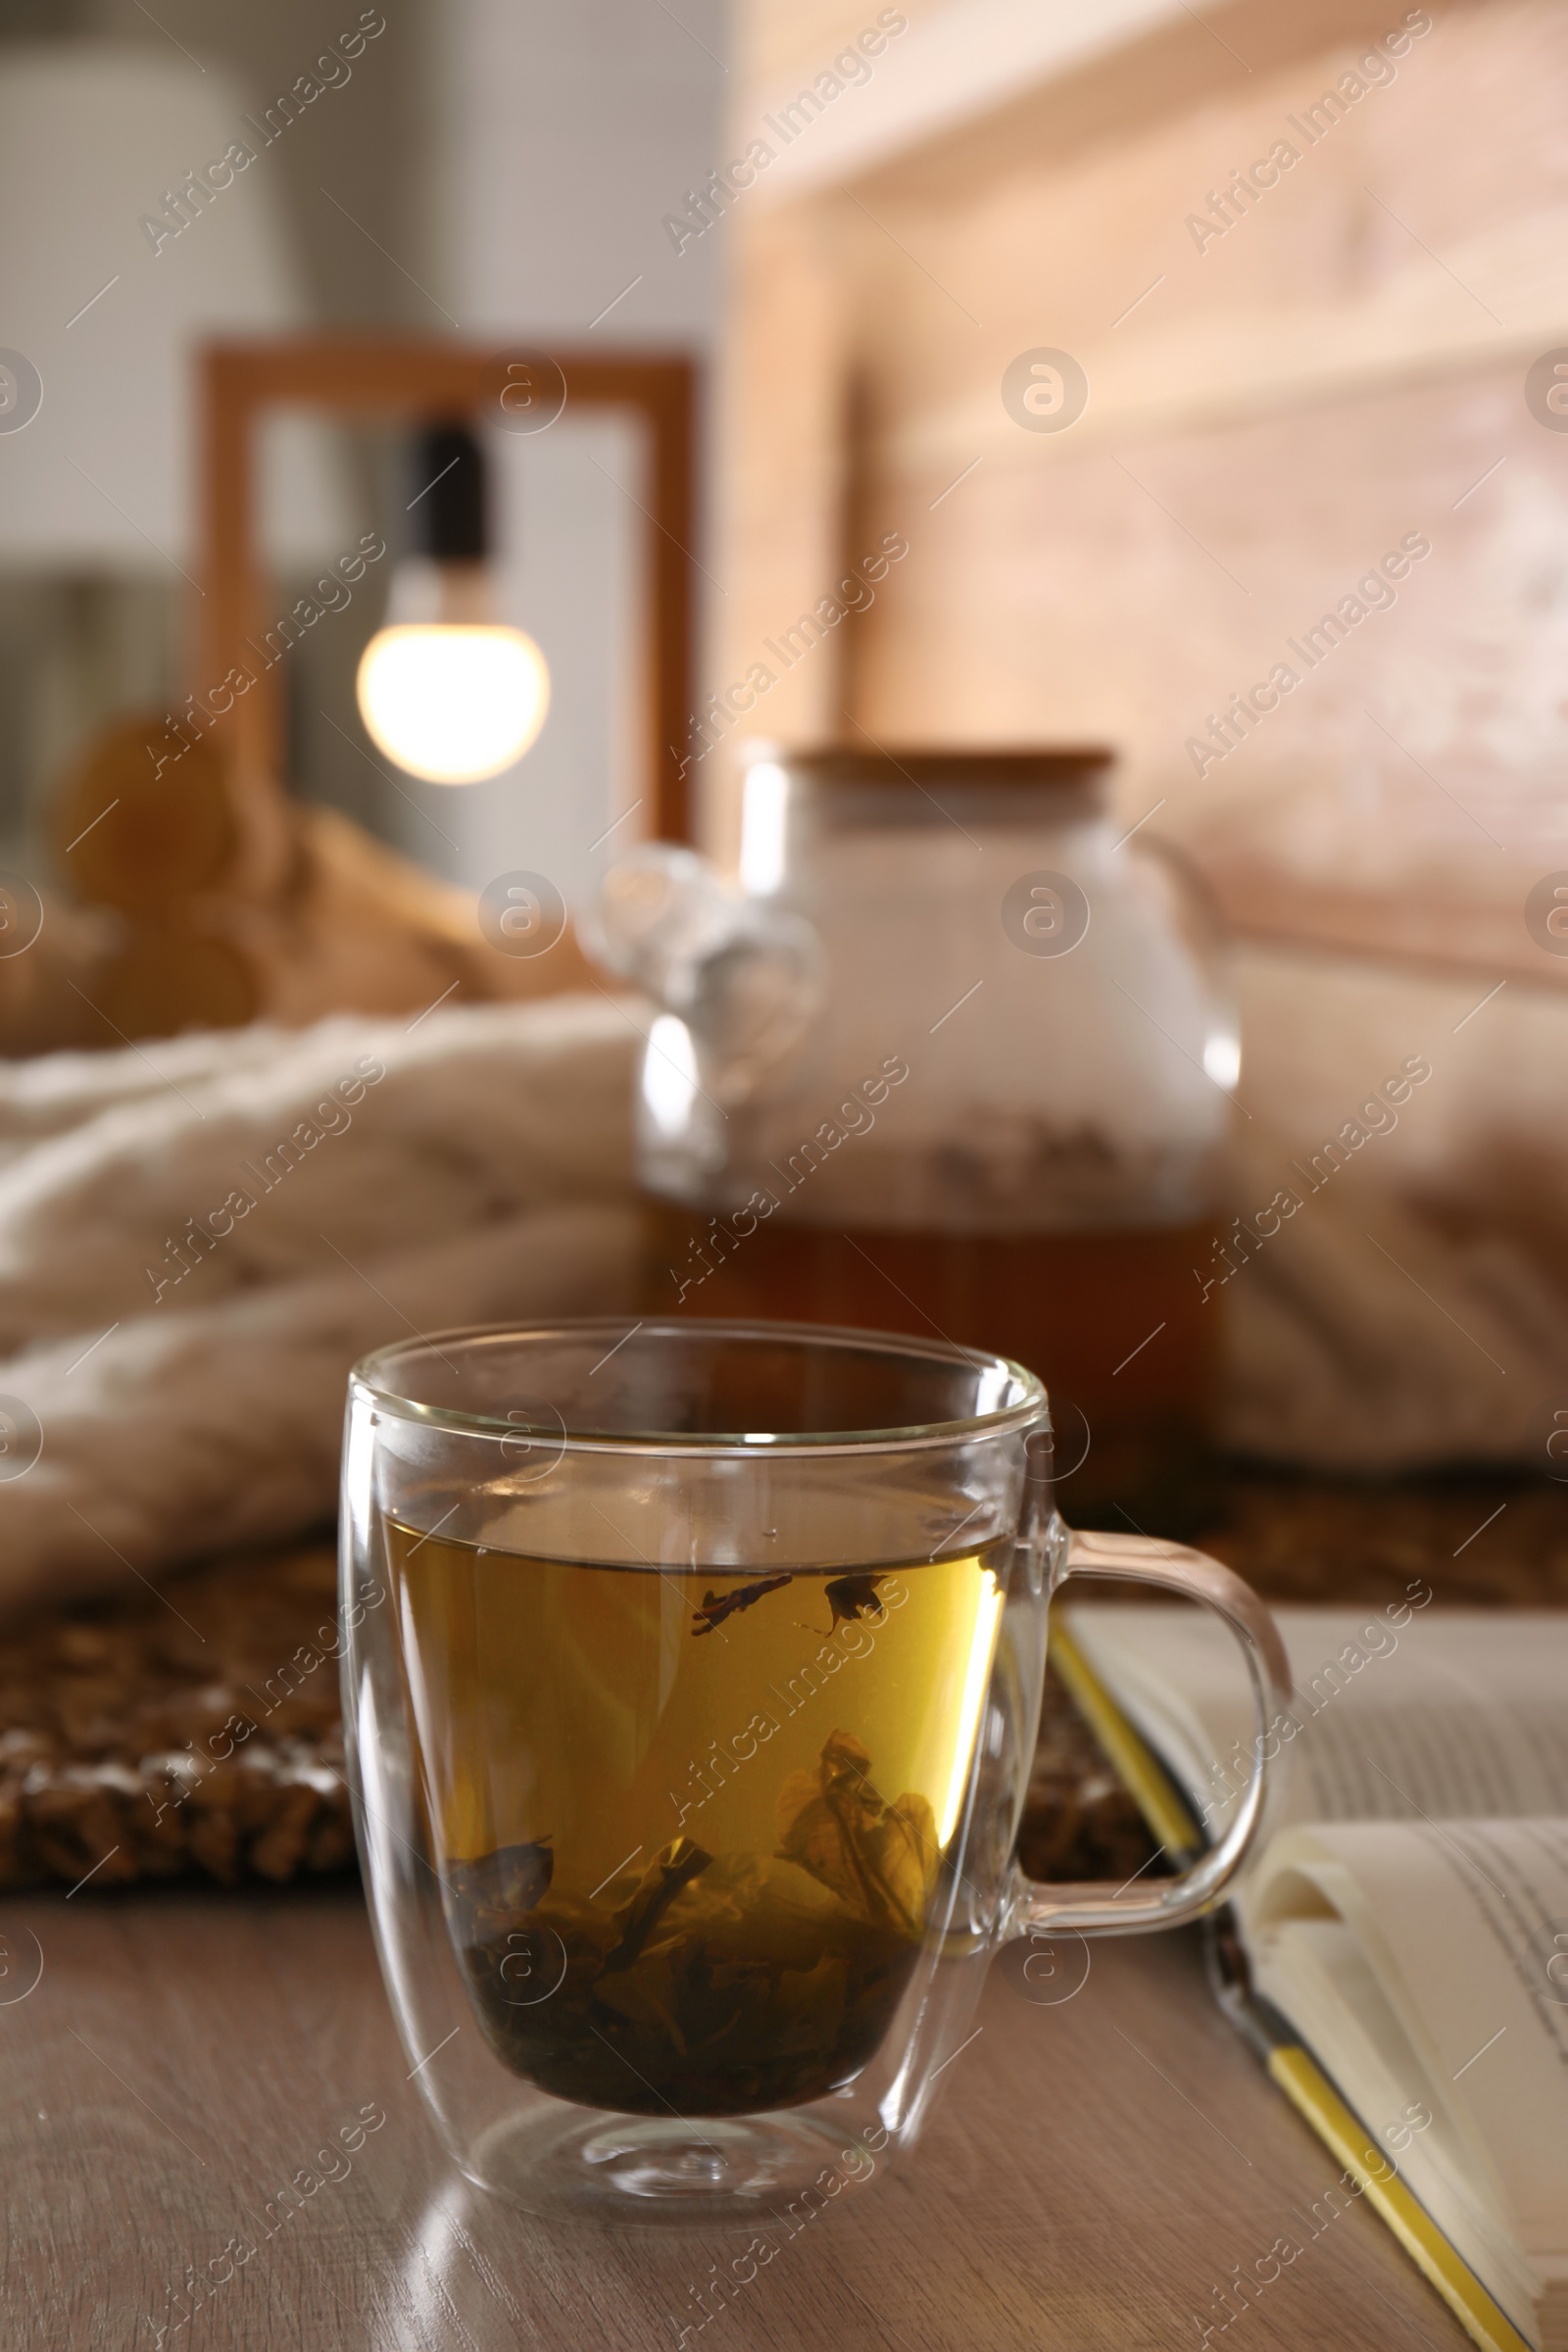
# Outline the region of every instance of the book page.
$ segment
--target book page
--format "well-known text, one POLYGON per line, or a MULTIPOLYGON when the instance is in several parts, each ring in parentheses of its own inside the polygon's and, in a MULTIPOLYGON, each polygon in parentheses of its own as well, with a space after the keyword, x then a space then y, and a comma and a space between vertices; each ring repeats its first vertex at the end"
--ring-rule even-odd
MULTIPOLYGON (((1410 1602, 1370 1610, 1277 1608, 1296 1688, 1292 1708, 1265 1735, 1265 1755, 1289 1758, 1290 1785, 1275 1823, 1568 1814, 1568 1618, 1560 1614, 1444 1610, 1421 1603, 1419 1580, 1410 1602)), ((1210 1611, 1156 1604, 1069 1604, 1065 1618, 1090 1666, 1183 1788, 1209 1838, 1218 1837, 1251 1770, 1256 1738, 1244 1666, 1235 1640, 1210 1611)))
POLYGON ((1494 2215, 1537 2271, 1538 2292, 1568 2266, 1568 1820, 1513 1819, 1413 1824, 1345 1824, 1290 1833, 1274 1840, 1245 1897, 1245 1924, 1259 1986, 1298 2028, 1374 2133, 1385 2119, 1368 2111, 1396 2087, 1357 2059, 1353 1997, 1336 2021, 1331 1970, 1312 1957, 1313 1922, 1343 1921, 1400 2030, 1396 2045, 1380 2032, 1385 2057, 1404 2053, 1402 2089, 1416 2065, 1436 2122, 1429 2159, 1414 2139, 1399 2164, 1413 2192, 1421 2196, 1423 2165, 1470 2182, 1472 2211, 1484 2230, 1494 2215))
MULTIPOLYGON (((1477 2167, 1458 2120, 1415 2049, 1354 1934, 1340 1916, 1318 1916, 1311 1906, 1319 1895, 1332 1896, 1340 1866, 1323 1857, 1310 1877, 1308 1895, 1249 1938, 1253 1987, 1280 2012, 1365 2127, 1359 2154, 1370 2179, 1397 2177, 1485 2287, 1526 2336, 1534 2334, 1539 2280, 1512 2235, 1491 2167, 1477 2167)), ((1328 2194, 1296 2214, 1319 2234, 1335 2219, 1337 2197, 1328 2194)))

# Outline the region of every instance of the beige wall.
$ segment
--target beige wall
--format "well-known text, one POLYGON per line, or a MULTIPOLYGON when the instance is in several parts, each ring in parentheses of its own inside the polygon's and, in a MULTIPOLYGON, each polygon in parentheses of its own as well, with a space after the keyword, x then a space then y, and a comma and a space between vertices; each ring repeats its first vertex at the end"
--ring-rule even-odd
MULTIPOLYGON (((1522 398, 1526 366, 1568 334, 1568 15, 1555 0, 1446 8, 1315 147, 1288 125, 1407 12, 1347 0, 1244 0, 1163 27, 1066 77, 802 197, 787 192, 811 139, 892 109, 929 9, 792 154, 733 206, 736 275, 722 546, 723 627, 709 685, 722 687, 759 660, 780 673, 749 723, 790 741, 865 729, 886 741, 1102 737, 1121 745, 1127 821, 1163 800, 1157 827, 1199 844, 1236 900, 1305 903, 1298 884, 1315 875, 1323 922, 1381 945, 1448 952, 1560 980, 1522 933, 1523 892, 1553 861, 1568 771, 1568 439, 1535 421, 1522 398), (788 670, 763 647, 890 530, 910 546, 864 612, 788 670), (1089 409, 1062 434, 1025 432, 1003 408, 1000 381, 1017 353, 1044 346, 1073 353, 1090 377, 1089 409), (1411 533, 1432 551, 1314 672, 1286 647, 1411 533), (1302 680, 1235 751, 1197 771, 1187 739, 1283 660, 1302 680), (1200 249, 1186 216, 1283 136, 1301 156, 1246 217, 1200 249)), ((736 153, 760 102, 876 14, 750 0, 736 153)), ((973 6, 977 38, 997 10, 973 6)))

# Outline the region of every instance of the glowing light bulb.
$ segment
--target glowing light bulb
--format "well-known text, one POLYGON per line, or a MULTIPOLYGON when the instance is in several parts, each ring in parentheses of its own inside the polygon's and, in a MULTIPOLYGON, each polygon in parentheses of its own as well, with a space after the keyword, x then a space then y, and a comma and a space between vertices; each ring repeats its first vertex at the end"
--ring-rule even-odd
POLYGON ((486 462, 479 440, 467 424, 460 420, 430 426, 420 435, 413 457, 417 486, 408 505, 416 550, 394 568, 384 624, 366 648, 356 677, 359 707, 367 731, 381 752, 404 770, 426 781, 465 785, 498 775, 517 760, 536 740, 550 706, 549 674, 539 647, 522 630, 502 623, 493 604, 486 462))
POLYGON ((1205 1040, 1202 1051, 1202 1065, 1207 1076, 1222 1092, 1233 1093, 1239 1082, 1241 1061, 1241 1045, 1239 1036, 1234 1029, 1216 1029, 1205 1040))
POLYGON ((391 625, 376 632, 362 657, 356 685, 365 727, 380 751, 404 770, 426 781, 454 784, 476 782, 500 773, 520 758, 537 739, 549 708, 549 676, 539 646, 521 630, 504 625, 431 620, 391 625))

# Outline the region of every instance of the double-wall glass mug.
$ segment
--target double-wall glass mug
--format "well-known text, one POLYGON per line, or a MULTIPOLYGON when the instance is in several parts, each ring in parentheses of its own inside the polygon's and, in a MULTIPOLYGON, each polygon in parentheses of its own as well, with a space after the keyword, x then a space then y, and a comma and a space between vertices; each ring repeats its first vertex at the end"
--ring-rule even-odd
POLYGON ((1049 1402, 1037 1378, 1007 1360, 942 1344, 815 1326, 594 1320, 422 1337, 368 1357, 350 1380, 343 1511, 344 1709, 361 1857, 382 1971, 413 2077, 448 2152, 467 2178, 546 2215, 609 2212, 641 2221, 745 2220, 867 2180, 911 2148, 971 2021, 991 1955, 1022 1934, 1132 1932, 1177 1925, 1214 1904, 1256 1838, 1272 1772, 1259 1736, 1255 1775, 1220 1841, 1183 1878, 1109 1887, 1031 1884, 1012 1857, 1041 1710, 1049 1600, 1068 1576, 1130 1578, 1210 1603, 1241 1641, 1262 1731, 1289 1699, 1287 1663, 1269 1613, 1238 1578, 1200 1554, 1149 1539, 1070 1534, 1054 1508, 1049 1402))

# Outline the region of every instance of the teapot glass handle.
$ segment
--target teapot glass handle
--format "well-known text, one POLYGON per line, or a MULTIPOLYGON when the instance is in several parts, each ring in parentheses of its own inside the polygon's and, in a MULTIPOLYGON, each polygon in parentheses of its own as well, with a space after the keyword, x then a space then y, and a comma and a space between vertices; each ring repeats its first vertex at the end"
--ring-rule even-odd
POLYGON ((745 903, 708 860, 689 849, 653 841, 639 846, 610 869, 598 893, 579 914, 579 931, 589 955, 617 977, 632 982, 668 1011, 683 1012, 690 999, 693 973, 706 961, 731 945, 745 926, 745 903))
POLYGON ((825 962, 816 932, 800 914, 736 891, 707 860, 688 849, 651 842, 640 846, 609 873, 596 901, 579 917, 579 935, 588 954, 616 976, 635 985, 690 1030, 703 1093, 723 1105, 747 1101, 779 1070, 808 1035, 824 1004, 825 962))

